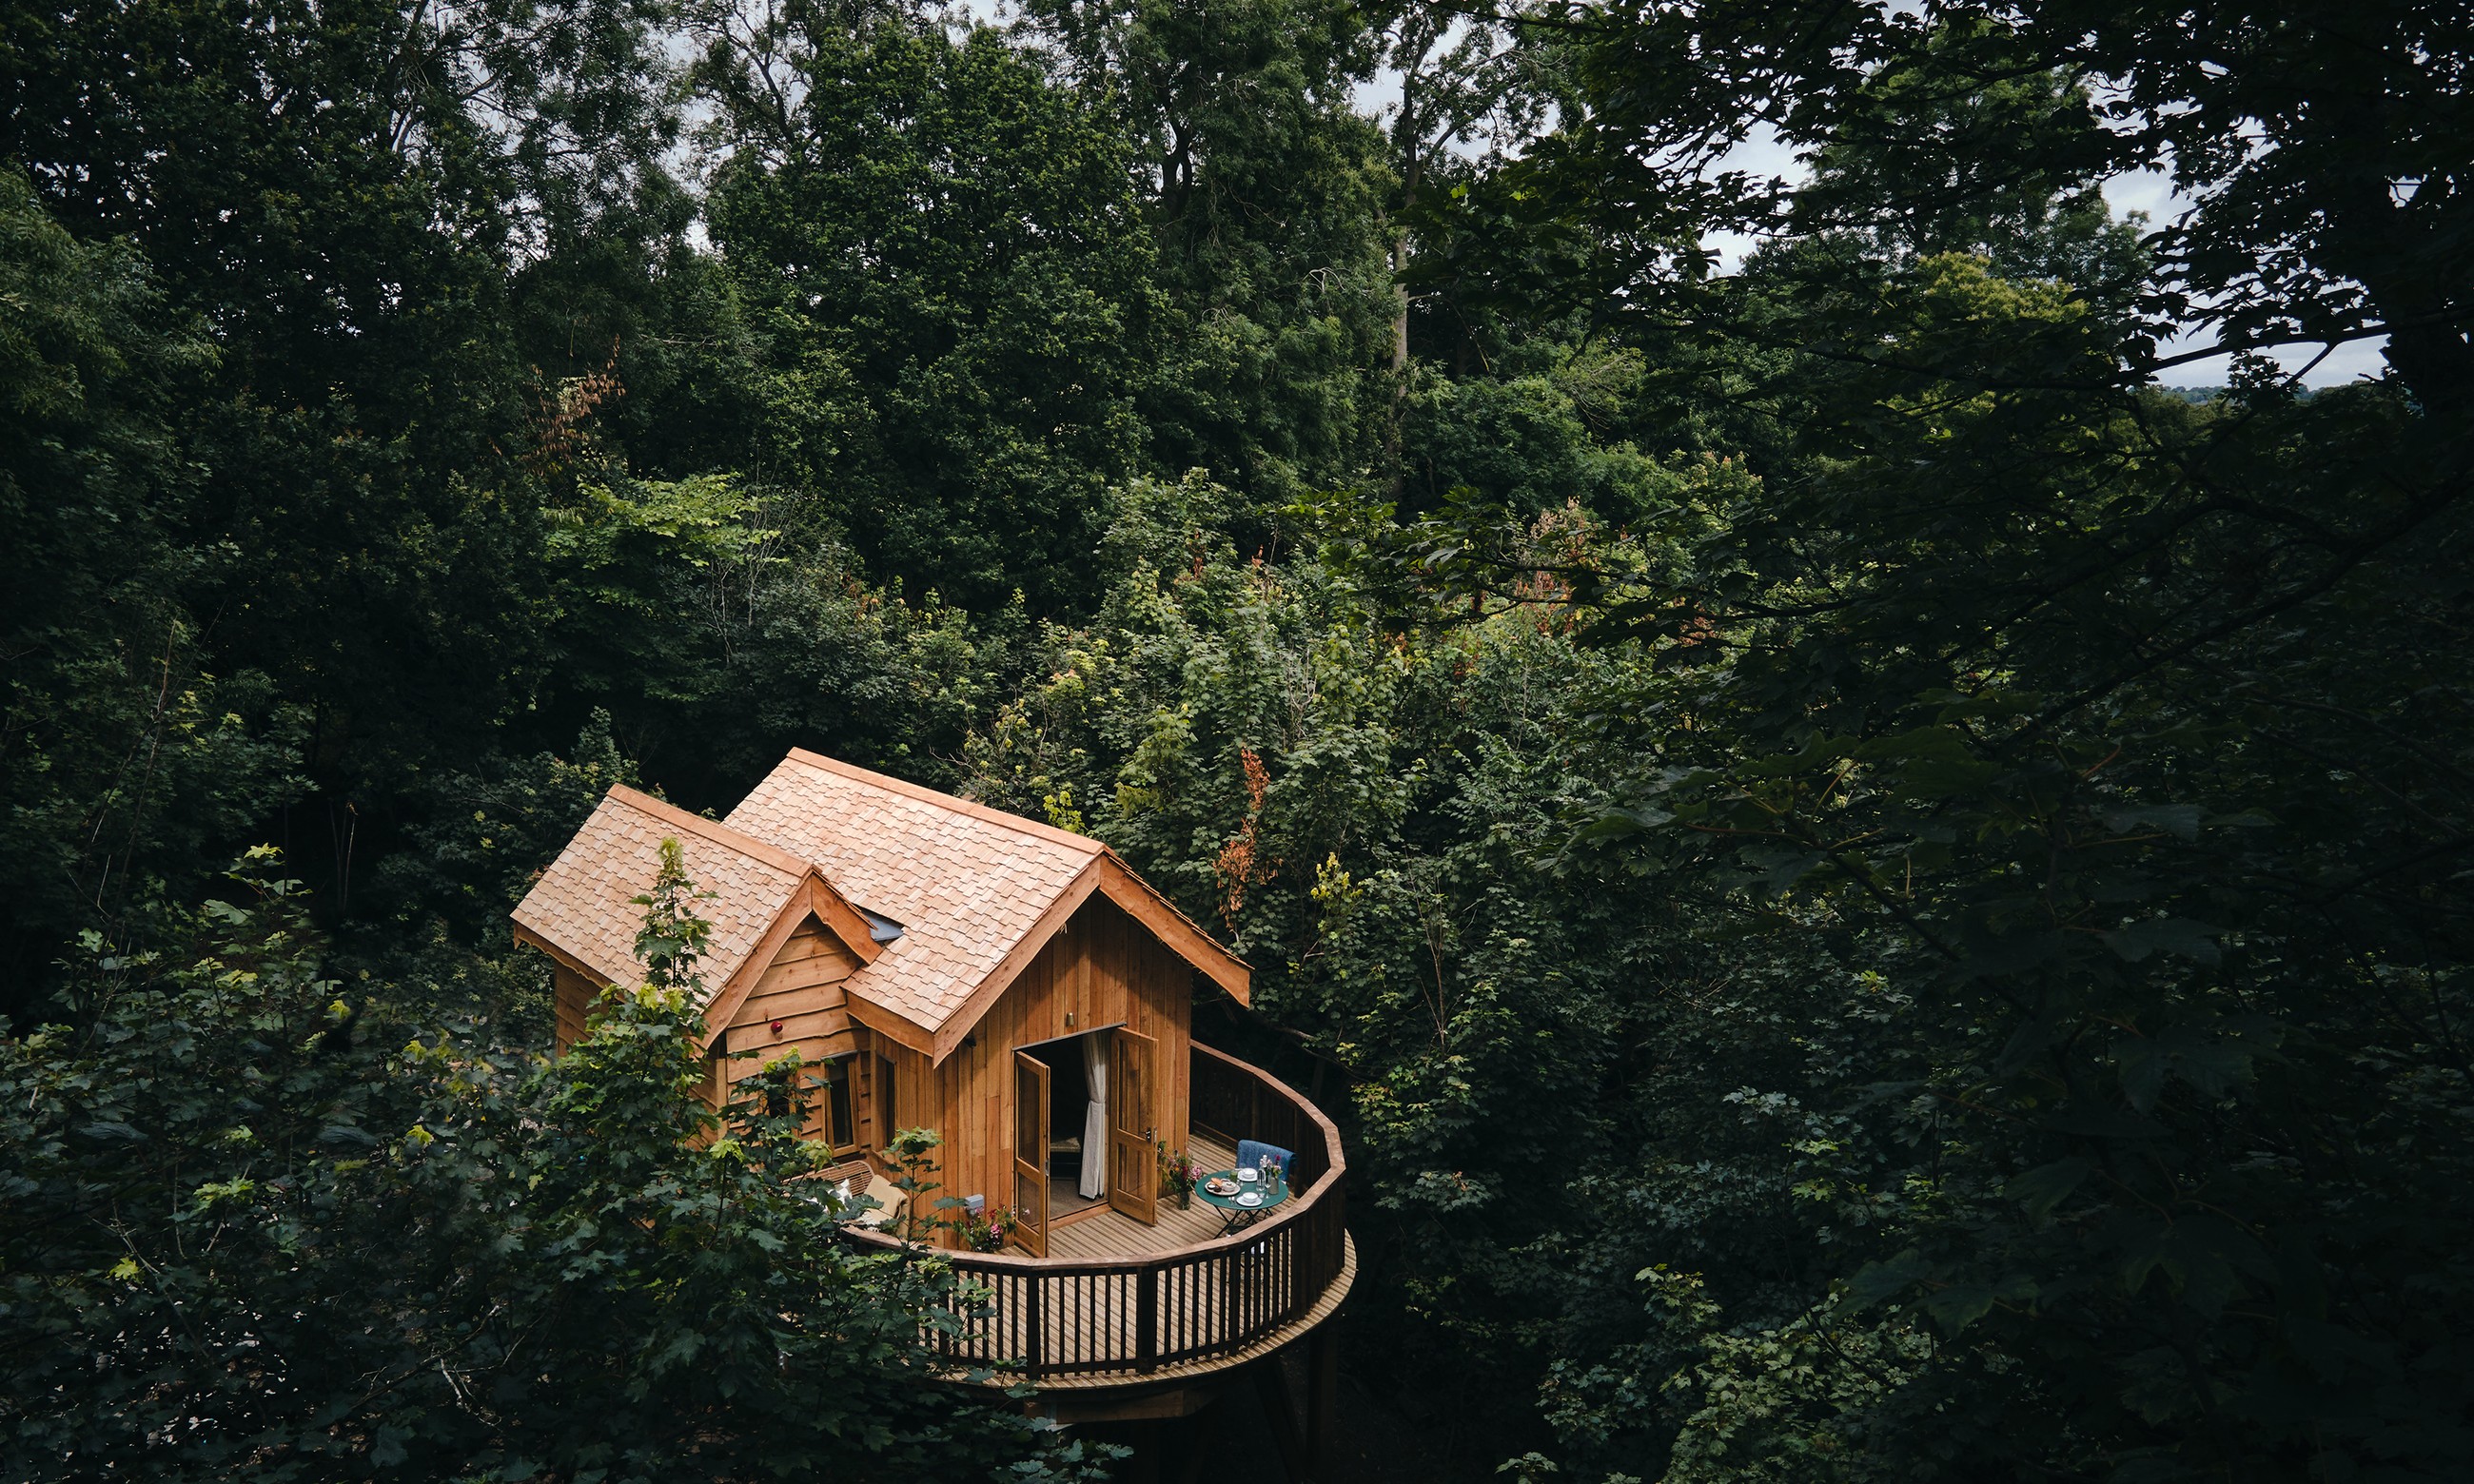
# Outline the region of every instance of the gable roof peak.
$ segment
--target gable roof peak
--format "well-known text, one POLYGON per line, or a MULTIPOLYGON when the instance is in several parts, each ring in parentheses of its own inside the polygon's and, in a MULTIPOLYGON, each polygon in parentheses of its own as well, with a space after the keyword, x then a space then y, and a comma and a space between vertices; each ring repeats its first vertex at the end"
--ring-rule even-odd
POLYGON ((868 969, 849 981, 849 992, 890 1012, 931 1037, 938 1033, 1105 853, 1100 842, 803 750, 794 750, 730 813, 728 826, 814 864, 854 904, 904 926, 868 969))

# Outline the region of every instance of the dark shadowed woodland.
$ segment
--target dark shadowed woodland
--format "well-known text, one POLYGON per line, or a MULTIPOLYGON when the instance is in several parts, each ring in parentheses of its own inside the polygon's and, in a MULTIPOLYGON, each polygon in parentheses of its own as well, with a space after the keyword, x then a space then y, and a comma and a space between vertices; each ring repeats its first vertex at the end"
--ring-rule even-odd
MULTIPOLYGON (((1310 1090, 1347 1140, 1360 1277, 1342 1324, 1346 1467, 1367 1479, 1566 1481, 2411 1481, 2474 1474, 2474 14, 2444 3, 1691 0, 1486 6, 1325 0, 1045 0, 964 13, 896 0, 0 0, 0 1477, 33 1480, 1094 1479, 1126 1474, 1114 1447, 934 1384, 919 1328, 953 1275, 853 1253, 794 1188, 797 1119, 759 1097, 717 1125, 692 1102, 693 884, 646 882, 648 984, 552 1062, 548 960, 510 942, 507 912, 612 783, 725 809, 795 745, 1099 837, 1253 966, 1254 1007, 1198 1006, 1195 1032, 1310 1090), (2171 185, 2170 212, 2119 214, 2101 187, 2146 170, 2171 185)), ((1244 1417, 1206 1478, 1275 1476, 1244 1417)))

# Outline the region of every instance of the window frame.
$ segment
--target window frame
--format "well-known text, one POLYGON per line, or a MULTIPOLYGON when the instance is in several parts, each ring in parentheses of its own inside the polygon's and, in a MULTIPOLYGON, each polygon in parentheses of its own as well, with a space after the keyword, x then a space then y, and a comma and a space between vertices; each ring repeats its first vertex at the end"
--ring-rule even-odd
POLYGON ((858 1124, 859 1091, 856 1087, 859 1054, 855 1052, 825 1058, 817 1065, 818 1075, 814 1078, 818 1097, 815 1113, 823 1142, 837 1154, 857 1150, 860 1145, 858 1124))

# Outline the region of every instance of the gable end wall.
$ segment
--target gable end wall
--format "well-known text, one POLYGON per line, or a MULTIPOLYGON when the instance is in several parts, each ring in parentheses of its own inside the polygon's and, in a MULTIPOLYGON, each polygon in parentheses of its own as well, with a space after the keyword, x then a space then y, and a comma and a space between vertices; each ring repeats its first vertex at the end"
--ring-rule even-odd
MULTIPOLYGON (((856 956, 811 914, 791 934, 737 1010, 716 1045, 716 1051, 759 1053, 754 1059, 719 1058, 716 1063, 716 1095, 724 1097, 726 1085, 758 1073, 764 1064, 796 1048, 804 1062, 813 1064, 860 1049, 845 1004, 844 982, 859 966, 856 956)), ((810 1132, 822 1132, 821 1102, 812 1110, 810 1132)))
POLYGON ((972 1041, 933 1069, 924 1055, 879 1041, 896 1061, 905 1125, 929 1124, 943 1137, 940 1195, 984 1194, 992 1207, 1013 1205, 1012 1051, 1018 1048, 1121 1023, 1157 1042, 1157 1121, 1174 1145, 1182 1146, 1188 1123, 1193 969, 1123 909, 1095 894, 975 1025, 972 1041), (922 1093, 934 1101, 934 1120, 924 1118, 922 1093))

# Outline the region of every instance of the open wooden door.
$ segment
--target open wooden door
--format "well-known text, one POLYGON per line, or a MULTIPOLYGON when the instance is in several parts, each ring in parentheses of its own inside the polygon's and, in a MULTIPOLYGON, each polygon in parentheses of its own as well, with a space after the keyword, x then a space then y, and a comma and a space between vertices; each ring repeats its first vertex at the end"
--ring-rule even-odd
POLYGON ((1122 1027, 1114 1030, 1110 1060, 1108 1182, 1107 1200, 1112 1209, 1146 1224, 1156 1223, 1156 1114, 1153 1087, 1156 1067, 1156 1044, 1152 1039, 1122 1027))
POLYGON ((1052 1070, 1045 1063, 1022 1050, 1013 1052, 1015 1107, 1013 1173, 1014 1206, 1021 1221, 1014 1239, 1033 1257, 1045 1257, 1049 1213, 1050 1093, 1052 1070))

